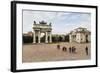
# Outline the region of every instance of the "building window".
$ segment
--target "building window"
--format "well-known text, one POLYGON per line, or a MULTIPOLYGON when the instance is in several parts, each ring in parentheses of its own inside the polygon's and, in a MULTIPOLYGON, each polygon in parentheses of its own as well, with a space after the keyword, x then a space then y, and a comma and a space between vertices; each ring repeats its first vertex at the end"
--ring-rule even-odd
POLYGON ((81 30, 84 31, 84 30, 85 29, 81 30))

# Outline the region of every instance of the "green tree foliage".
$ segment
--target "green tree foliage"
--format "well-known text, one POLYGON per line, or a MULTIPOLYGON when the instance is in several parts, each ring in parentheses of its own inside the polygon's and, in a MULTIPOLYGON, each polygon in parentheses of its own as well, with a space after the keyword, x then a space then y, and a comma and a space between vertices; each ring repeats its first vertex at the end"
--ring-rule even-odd
POLYGON ((33 37, 31 36, 24 36, 23 34, 23 43, 32 43, 33 41, 33 37))
POLYGON ((69 42, 69 35, 66 35, 65 38, 65 42, 69 42))
POLYGON ((41 42, 45 42, 45 34, 42 38, 41 36, 41 42))
MULTIPOLYGON (((64 42, 69 42, 69 35, 52 35, 52 41, 53 43, 64 42)), ((31 36, 24 36, 23 34, 23 43, 32 43, 33 41, 33 37, 31 36)), ((45 43, 45 34, 42 38, 41 36, 41 43, 45 43)), ((38 43, 38 37, 36 37, 36 43, 38 43)), ((48 39, 49 41, 49 36, 48 39)))

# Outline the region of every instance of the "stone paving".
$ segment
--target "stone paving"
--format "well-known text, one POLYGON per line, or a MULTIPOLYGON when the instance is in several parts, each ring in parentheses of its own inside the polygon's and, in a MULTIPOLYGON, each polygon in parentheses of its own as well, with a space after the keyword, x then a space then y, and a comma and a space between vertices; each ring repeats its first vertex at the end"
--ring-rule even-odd
POLYGON ((42 43, 38 44, 25 44, 23 45, 22 54, 22 59, 23 63, 35 62, 39 62, 52 61, 62 61, 67 60, 65 61, 70 60, 82 60, 91 59, 91 52, 90 54, 91 50, 91 43, 83 43, 81 44, 77 43, 73 43, 61 42, 63 43, 58 43, 46 44, 42 43), (75 46, 76 50, 76 53, 70 53, 69 51, 69 47, 73 47, 71 46, 75 46), (85 49, 87 45, 88 49, 88 53, 89 53, 87 56, 86 51, 85 49), (65 46, 67 48, 66 51, 64 51, 61 49, 65 46), (57 45, 59 44, 60 45, 60 49, 57 49, 57 45))

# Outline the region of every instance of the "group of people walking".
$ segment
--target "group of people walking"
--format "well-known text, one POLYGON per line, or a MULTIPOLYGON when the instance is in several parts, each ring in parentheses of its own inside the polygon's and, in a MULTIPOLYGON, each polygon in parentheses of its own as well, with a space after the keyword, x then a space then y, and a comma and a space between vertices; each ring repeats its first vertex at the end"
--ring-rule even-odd
MULTIPOLYGON (((77 53, 77 50, 75 46, 70 47, 68 48, 64 46, 62 48, 61 45, 60 46, 58 43, 57 48, 59 51, 60 49, 65 52, 69 51, 68 52, 70 53, 75 54, 77 53)), ((88 55, 88 49, 87 45, 85 49, 86 55, 88 55)))

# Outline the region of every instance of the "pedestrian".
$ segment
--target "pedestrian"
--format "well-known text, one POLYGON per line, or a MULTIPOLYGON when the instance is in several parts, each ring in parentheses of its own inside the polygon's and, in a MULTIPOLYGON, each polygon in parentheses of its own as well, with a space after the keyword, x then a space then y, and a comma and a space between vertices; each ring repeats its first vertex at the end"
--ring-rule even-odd
POLYGON ((60 49, 60 45, 58 43, 57 47, 58 51, 60 49))
POLYGON ((76 53, 76 49, 74 45, 72 48, 72 53, 76 53))
POLYGON ((62 49, 63 51, 67 51, 67 48, 64 46, 62 49))
POLYGON ((73 48, 69 47, 69 53, 72 53, 72 49, 73 48))
POLYGON ((76 50, 75 46, 74 49, 74 53, 77 53, 76 50))
POLYGON ((86 50, 86 55, 88 55, 88 47, 86 45, 85 52, 86 50))

